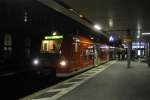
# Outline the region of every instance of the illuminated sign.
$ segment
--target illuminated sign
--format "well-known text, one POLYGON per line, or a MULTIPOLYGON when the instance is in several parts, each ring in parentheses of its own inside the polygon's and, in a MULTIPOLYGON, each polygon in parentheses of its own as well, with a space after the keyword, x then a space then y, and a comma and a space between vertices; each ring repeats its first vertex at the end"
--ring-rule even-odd
POLYGON ((109 39, 110 42, 113 42, 114 40, 113 36, 110 36, 109 39))
POLYGON ((146 48, 143 46, 132 46, 132 48, 146 48))
POLYGON ((61 35, 57 35, 53 36, 45 36, 45 39, 63 39, 63 36, 61 35))
POLYGON ((145 48, 145 43, 141 42, 143 43, 136 42, 138 43, 132 43, 132 48, 145 48))

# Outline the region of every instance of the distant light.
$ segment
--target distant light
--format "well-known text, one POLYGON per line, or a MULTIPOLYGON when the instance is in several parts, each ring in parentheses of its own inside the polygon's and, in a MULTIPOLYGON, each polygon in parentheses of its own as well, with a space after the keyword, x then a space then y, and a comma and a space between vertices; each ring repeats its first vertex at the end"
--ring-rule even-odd
POLYGON ((89 38, 92 40, 95 38, 93 37, 89 38))
POLYGON ((150 35, 150 33, 142 33, 142 35, 150 35))
POLYGON ((139 28, 137 33, 140 34, 141 32, 139 28))
POLYGON ((138 35, 137 37, 139 40, 140 36, 140 35, 138 35))
POLYGON ((43 40, 44 45, 45 44, 48 44, 50 42, 47 40, 43 40))
POLYGON ((100 45, 100 48, 110 48, 106 45, 100 45))
POLYGON ((24 12, 24 22, 26 23, 28 20, 28 13, 26 12, 24 12))
POLYGON ((139 49, 138 51, 138 56, 142 55, 141 54, 141 51, 139 49))
POLYGON ((132 48, 146 48, 143 46, 132 46, 132 48))
POLYGON ((24 21, 25 22, 27 22, 27 16, 25 16, 24 21))
POLYGON ((34 65, 38 65, 39 64, 39 60, 38 59, 34 59, 33 62, 34 65))
POLYGON ((73 11, 73 9, 71 8, 68 10, 73 11))
POLYGON ((93 47, 94 46, 89 46, 88 48, 92 49, 93 47))
POLYGON ((53 36, 57 35, 57 32, 53 32, 52 34, 53 36))
POLYGON ((53 36, 45 36, 45 39, 62 39, 64 37, 61 35, 57 35, 53 36))
POLYGON ((94 25, 94 28, 98 30, 99 30, 103 29, 98 25, 94 25))
POLYGON ((112 46, 108 47, 113 49, 116 48, 112 46))
POLYGON ((85 17, 81 14, 79 15, 81 19, 82 18, 85 17))

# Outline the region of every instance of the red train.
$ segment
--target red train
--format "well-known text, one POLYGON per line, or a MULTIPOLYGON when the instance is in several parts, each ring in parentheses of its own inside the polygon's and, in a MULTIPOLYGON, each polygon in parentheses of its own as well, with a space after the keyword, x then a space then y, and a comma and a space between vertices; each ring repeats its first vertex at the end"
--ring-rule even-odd
POLYGON ((49 36, 45 36, 43 40, 42 41, 40 53, 40 56, 39 56, 33 60, 33 64, 36 66, 42 66, 40 65, 50 68, 50 67, 56 70, 56 75, 59 77, 63 77, 72 75, 84 69, 86 69, 100 64, 108 61, 109 59, 109 49, 107 45, 106 44, 94 43, 93 39, 90 39, 90 37, 88 37, 80 35, 57 35, 56 31, 55 33, 54 31, 53 35, 49 36), (50 57, 52 59, 49 59, 50 57), (46 59, 47 57, 48 59, 46 59))

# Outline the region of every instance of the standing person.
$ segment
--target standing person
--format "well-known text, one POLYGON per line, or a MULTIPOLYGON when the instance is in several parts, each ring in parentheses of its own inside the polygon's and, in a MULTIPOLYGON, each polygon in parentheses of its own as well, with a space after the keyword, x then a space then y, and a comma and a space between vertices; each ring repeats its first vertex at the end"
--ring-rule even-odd
POLYGON ((150 66, 150 55, 147 56, 147 62, 149 68, 150 66))
POLYGON ((125 51, 123 49, 122 54, 122 60, 125 60, 125 51))
POLYGON ((148 41, 147 48, 147 62, 149 68, 150 66, 150 46, 149 45, 150 43, 148 41))
MULTIPOLYGON (((150 66, 150 54, 148 54, 147 57, 147 62, 149 68, 150 66)), ((149 51, 148 50, 148 52, 149 52, 149 51)))

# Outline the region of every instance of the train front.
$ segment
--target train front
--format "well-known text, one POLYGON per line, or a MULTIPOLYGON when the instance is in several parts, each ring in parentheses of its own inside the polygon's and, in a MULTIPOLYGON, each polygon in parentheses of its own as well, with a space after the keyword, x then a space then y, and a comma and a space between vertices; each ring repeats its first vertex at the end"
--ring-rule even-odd
POLYGON ((52 35, 50 36, 45 36, 43 40, 41 41, 41 45, 40 52, 37 56, 33 57, 32 62, 33 67, 34 65, 34 69, 37 74, 44 75, 48 75, 53 73, 53 75, 55 74, 56 76, 56 70, 57 66, 62 65, 60 66, 65 66, 66 62, 64 61, 60 61, 61 57, 62 59, 61 54, 61 46, 63 39, 63 35, 52 35))

